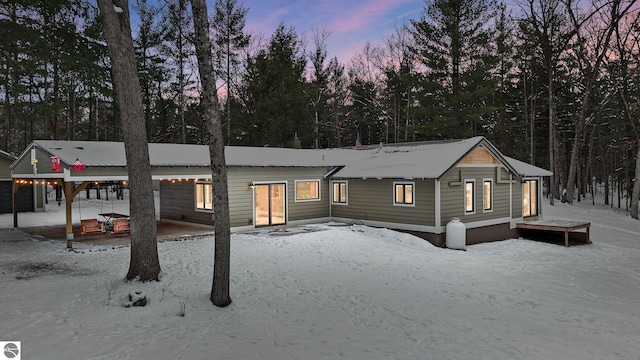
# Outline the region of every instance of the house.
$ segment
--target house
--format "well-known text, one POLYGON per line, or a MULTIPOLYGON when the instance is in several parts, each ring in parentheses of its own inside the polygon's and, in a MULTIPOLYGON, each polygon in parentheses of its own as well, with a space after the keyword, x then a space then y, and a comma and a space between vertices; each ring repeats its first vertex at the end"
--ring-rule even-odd
POLYGON ((331 176, 331 186, 333 190, 331 217, 337 221, 360 221, 367 225, 385 227, 413 232, 440 246, 445 244, 446 225, 452 218, 458 218, 465 224, 467 245, 517 236, 516 224, 526 219, 536 219, 541 216, 541 208, 538 201, 541 197, 541 178, 552 174, 548 171, 502 155, 484 136, 464 140, 390 146, 370 151, 369 155, 342 168, 331 176), (334 196, 342 190, 346 195, 334 196))
MULTIPOLYGON (((541 178, 552 174, 545 170, 504 156, 483 136, 465 140, 414 143, 322 150, 244 147, 226 147, 225 156, 228 168, 228 186, 231 228, 236 231, 263 227, 326 221, 331 220, 385 227, 412 232, 438 245, 444 245, 446 223, 456 216, 467 226, 467 244, 512 237, 516 235, 516 223, 541 216, 541 178)), ((126 160, 123 143, 104 142, 35 140, 11 166, 13 179, 19 181, 42 179, 63 184, 70 199, 84 186, 92 182, 127 180, 126 160), (75 171, 72 166, 76 158, 86 166, 82 171, 75 171)), ((210 163, 208 146, 179 144, 152 144, 149 148, 152 178, 160 183, 160 218, 207 224, 211 224, 213 213, 210 163)), ((71 230, 68 218, 68 235, 71 230)))
MULTIPOLYGON (((12 180, 11 176, 10 165, 15 161, 15 157, 8 153, 0 150, 0 214, 5 213, 11 213, 13 208, 12 180)), ((34 194, 33 188, 23 188, 18 192, 16 200, 17 202, 17 211, 24 212, 35 211, 34 194)))

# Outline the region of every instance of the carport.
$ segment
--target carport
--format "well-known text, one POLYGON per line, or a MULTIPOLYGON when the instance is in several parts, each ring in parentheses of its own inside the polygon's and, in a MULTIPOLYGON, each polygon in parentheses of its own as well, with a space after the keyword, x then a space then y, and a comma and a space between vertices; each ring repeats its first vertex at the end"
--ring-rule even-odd
MULTIPOLYGON (((72 200, 81 191, 92 183, 109 182, 120 182, 125 185, 128 181, 128 171, 124 143, 118 142, 70 141, 47 140, 34 140, 11 165, 13 213, 14 227, 19 227, 16 199, 16 195, 21 187, 37 184, 47 184, 61 186, 65 195, 66 231, 67 248, 72 248, 74 240, 72 210, 72 200)), ((149 147, 150 162, 152 167, 152 180, 181 180, 210 179, 211 175, 209 153, 200 145, 170 144, 152 144, 149 147)))

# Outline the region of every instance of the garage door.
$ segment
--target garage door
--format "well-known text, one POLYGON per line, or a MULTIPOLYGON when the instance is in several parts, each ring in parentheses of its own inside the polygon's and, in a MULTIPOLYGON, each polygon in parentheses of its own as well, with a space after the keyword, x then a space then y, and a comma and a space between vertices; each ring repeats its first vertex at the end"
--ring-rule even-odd
MULTIPOLYGON (((0 181, 0 213, 12 213, 12 185, 11 181, 0 181)), ((24 187, 19 190, 18 195, 18 212, 29 212, 34 211, 33 200, 33 187, 24 187)))

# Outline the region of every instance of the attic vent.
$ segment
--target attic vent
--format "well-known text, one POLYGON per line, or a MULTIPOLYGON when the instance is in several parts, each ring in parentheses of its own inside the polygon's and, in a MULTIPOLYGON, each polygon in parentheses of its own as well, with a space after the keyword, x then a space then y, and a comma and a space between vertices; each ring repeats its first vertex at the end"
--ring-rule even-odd
POLYGON ((460 164, 500 164, 500 162, 492 155, 490 151, 482 147, 478 147, 465 156, 460 162, 460 164))

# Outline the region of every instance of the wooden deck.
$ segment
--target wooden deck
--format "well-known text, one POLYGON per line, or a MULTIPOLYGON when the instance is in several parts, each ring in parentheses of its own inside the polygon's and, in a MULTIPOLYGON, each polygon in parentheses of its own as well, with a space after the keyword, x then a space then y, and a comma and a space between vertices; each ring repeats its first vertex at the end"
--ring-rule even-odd
POLYGON ((584 222, 565 220, 536 220, 534 221, 529 221, 517 223, 516 227, 519 229, 525 229, 538 230, 551 231, 564 232, 564 242, 565 246, 569 246, 569 233, 582 229, 586 229, 586 243, 591 244, 590 235, 590 222, 584 222))

